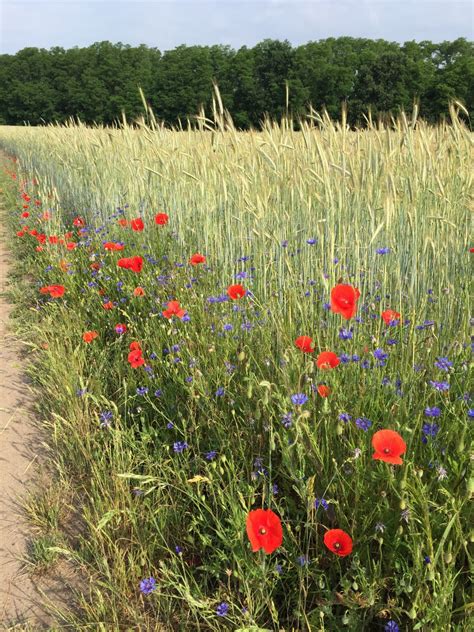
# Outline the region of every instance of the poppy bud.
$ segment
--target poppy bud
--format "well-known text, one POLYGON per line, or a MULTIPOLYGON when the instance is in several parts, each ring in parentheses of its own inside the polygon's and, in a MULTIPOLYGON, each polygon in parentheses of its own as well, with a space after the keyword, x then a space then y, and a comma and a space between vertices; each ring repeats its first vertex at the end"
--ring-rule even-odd
POLYGON ((415 607, 413 606, 408 613, 409 618, 413 620, 416 619, 417 615, 417 611, 415 607))

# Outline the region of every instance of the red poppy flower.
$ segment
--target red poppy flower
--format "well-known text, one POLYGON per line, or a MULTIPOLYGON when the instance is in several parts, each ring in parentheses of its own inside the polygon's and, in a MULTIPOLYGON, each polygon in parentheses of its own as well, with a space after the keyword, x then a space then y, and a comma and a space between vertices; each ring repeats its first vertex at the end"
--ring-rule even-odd
POLYGON ((165 225, 168 223, 169 217, 166 213, 158 213, 155 217, 155 223, 158 225, 165 225))
POLYGON ((181 319, 186 313, 186 310, 182 309, 178 301, 170 301, 167 305, 167 309, 162 312, 163 316, 168 319, 169 319, 174 315, 181 319))
POLYGON ((139 349, 131 351, 128 355, 128 361, 131 365, 132 368, 137 368, 145 364, 145 360, 142 356, 142 351, 139 349))
POLYGON ((30 212, 26 211, 22 213, 21 216, 23 218, 27 218, 29 217, 29 213, 30 212))
POLYGON ((73 234, 74 233, 70 231, 66 233, 65 233, 64 237, 65 239, 70 240, 72 238, 73 234))
POLYGON ((115 332, 120 335, 126 332, 127 330, 127 326, 124 324, 123 324, 120 323, 115 326, 115 332))
POLYGON ((76 248, 77 244, 78 243, 72 242, 67 242, 66 244, 66 248, 69 250, 74 250, 76 248))
POLYGON ((40 289, 41 294, 48 294, 53 298, 58 298, 63 296, 65 292, 65 287, 61 285, 53 285, 49 286, 45 286, 40 289))
POLYGON ((317 391, 320 396, 324 398, 328 397, 331 393, 331 389, 328 386, 321 384, 317 386, 317 391))
POLYGON ((76 217, 73 221, 73 225, 77 227, 81 227, 85 226, 85 222, 83 218, 79 217, 76 217))
POLYGON ((95 331, 88 331, 84 333, 82 337, 84 341, 85 342, 89 344, 93 340, 98 337, 98 333, 95 331))
POLYGON ((206 262, 206 257, 200 253, 196 253, 190 257, 189 263, 194 266, 206 262))
POLYGON ((113 242, 106 242, 102 245, 104 245, 104 249, 111 251, 119 251, 124 249, 124 245, 113 242))
POLYGON ((141 287, 136 287, 133 292, 134 296, 139 297, 144 296, 145 294, 145 292, 143 288, 141 287))
POLYGON ((142 219, 141 218, 137 218, 132 220, 131 219, 130 225, 133 231, 142 231, 144 228, 144 224, 142 219))
POLYGON ((357 301, 360 296, 360 293, 358 289, 346 284, 337 284, 331 291, 330 303, 331 309, 334 313, 339 313, 347 320, 351 318, 355 315, 357 308, 357 301))
POLYGON ((128 224, 128 220, 124 218, 122 218, 118 220, 119 225, 123 227, 126 227, 128 224))
POLYGON ((141 346, 139 342, 137 341, 132 341, 129 346, 130 351, 139 350, 141 351, 141 346))
POLYGON ((143 264, 143 259, 139 255, 134 257, 124 258, 118 260, 117 265, 122 268, 131 270, 138 273, 142 270, 143 264))
POLYGON ((400 319, 400 313, 390 309, 388 309, 381 313, 381 316, 384 321, 386 325, 390 325, 392 322, 401 320, 400 319))
POLYGON ((228 287, 227 292, 228 296, 233 300, 236 300, 241 298, 245 296, 246 292, 245 288, 241 285, 239 284, 235 284, 237 285, 232 285, 228 287))
POLYGON ((347 533, 340 529, 331 529, 326 532, 324 536, 324 544, 328 549, 337 555, 343 557, 348 555, 352 552, 353 544, 351 537, 347 533))
POLYGON ((23 237, 25 233, 23 232, 25 231, 19 231, 15 234, 19 237, 23 237))
POLYGON ((400 465, 404 463, 400 456, 406 452, 406 444, 402 437, 395 430, 385 429, 376 432, 372 438, 372 445, 375 451, 372 457, 377 460, 381 460, 388 463, 400 465))
POLYGON ((337 355, 334 352, 326 351, 319 354, 316 361, 316 364, 319 369, 327 370, 332 369, 336 367, 341 363, 337 355))
POLYGON ((311 337, 307 336, 299 336, 295 341, 295 346, 305 353, 312 353, 314 350, 313 341, 311 337))
POLYGON ((113 309, 114 306, 112 301, 108 301, 108 302, 102 304, 102 306, 105 310, 109 310, 113 309))
POLYGON ((57 244, 58 242, 58 237, 54 235, 50 235, 52 236, 49 236, 49 243, 53 244, 57 244))
POLYGON ((474 253, 474 247, 471 247, 470 249, 470 253, 474 253))
POLYGON ((280 519, 272 510, 257 509, 249 512, 246 523, 246 531, 252 547, 252 551, 255 552, 263 548, 266 554, 270 554, 282 545, 283 537, 283 531, 280 519))

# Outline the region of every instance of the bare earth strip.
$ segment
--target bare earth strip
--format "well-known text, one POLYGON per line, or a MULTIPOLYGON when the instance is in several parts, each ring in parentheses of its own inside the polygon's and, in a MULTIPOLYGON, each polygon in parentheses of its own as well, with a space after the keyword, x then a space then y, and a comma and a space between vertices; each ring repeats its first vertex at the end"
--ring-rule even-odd
POLYGON ((9 629, 21 630, 25 629, 38 630, 50 629, 51 621, 40 605, 41 597, 35 582, 26 574, 22 560, 27 554, 28 530, 17 501, 27 492, 34 479, 35 465, 38 455, 34 448, 40 444, 39 431, 35 426, 30 407, 31 396, 22 371, 19 350, 10 331, 8 322, 11 309, 4 296, 9 268, 9 254, 5 247, 6 239, 4 224, 1 217, 3 211, 0 206, 0 482, 0 630, 9 629))

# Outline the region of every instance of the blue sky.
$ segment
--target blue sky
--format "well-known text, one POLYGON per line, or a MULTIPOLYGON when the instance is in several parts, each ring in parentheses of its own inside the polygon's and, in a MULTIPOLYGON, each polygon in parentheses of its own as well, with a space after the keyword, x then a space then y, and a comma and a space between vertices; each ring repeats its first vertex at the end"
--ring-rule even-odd
POLYGON ((435 42, 463 37, 473 40, 474 2, 470 0, 90 0, 83 1, 72 0, 0 0, 0 53, 12 53, 29 46, 48 48, 55 46, 85 46, 97 41, 107 40, 135 45, 143 43, 165 51, 181 44, 228 44, 235 48, 245 45, 251 46, 265 38, 286 39, 295 45, 314 40, 345 35, 356 37, 382 38, 394 41, 420 40, 427 39, 435 42))

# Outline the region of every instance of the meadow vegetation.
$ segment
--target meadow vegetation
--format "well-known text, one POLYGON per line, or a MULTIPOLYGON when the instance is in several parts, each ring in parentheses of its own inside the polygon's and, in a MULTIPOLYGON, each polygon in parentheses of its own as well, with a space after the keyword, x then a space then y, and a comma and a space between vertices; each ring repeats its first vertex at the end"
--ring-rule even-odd
POLYGON ((472 136, 452 106, 450 121, 436 126, 403 115, 389 125, 355 129, 312 111, 295 132, 291 120, 267 121, 260 131, 237 132, 216 95, 212 121, 201 114, 195 127, 176 132, 157 124, 151 111, 136 125, 104 128, 73 125, 28 128, 0 127, 0 145, 13 159, 5 164, 12 236, 18 276, 12 292, 17 303, 16 326, 29 351, 39 414, 49 430, 53 471, 52 484, 27 503, 40 535, 36 552, 42 567, 67 557, 82 576, 77 608, 60 614, 60 621, 77 629, 118 630, 417 630, 426 631, 469 630, 470 504, 473 486, 469 468, 470 426, 474 413, 470 393, 469 282, 469 206, 472 136), (252 551, 246 531, 249 511, 269 508, 281 519, 283 542, 271 553, 252 551), (381 429, 397 431, 407 445, 398 466, 373 458, 372 436, 381 429), (353 316, 333 312, 330 291, 342 283, 360 291, 353 316), (327 546, 326 533, 341 528, 353 541, 348 555, 327 546), (338 361, 315 362, 324 351, 334 351, 338 361), (311 346, 294 342, 303 335, 312 338, 311 346))

